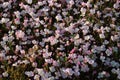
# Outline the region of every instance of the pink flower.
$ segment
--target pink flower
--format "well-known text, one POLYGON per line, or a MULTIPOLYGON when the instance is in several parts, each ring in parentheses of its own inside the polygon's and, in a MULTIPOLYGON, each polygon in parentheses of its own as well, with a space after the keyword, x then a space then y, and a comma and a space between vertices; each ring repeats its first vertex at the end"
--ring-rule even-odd
POLYGON ((66 3, 66 0, 60 0, 61 3, 64 4, 66 3))
POLYGON ((52 57, 51 59, 45 59, 45 62, 48 63, 52 63, 53 61, 52 57))
POLYGON ((87 3, 83 2, 81 3, 84 8, 86 5, 86 4, 87 3))
POLYGON ((24 4, 22 2, 18 5, 22 8, 24 8, 24 4))
POLYGON ((74 53, 75 52, 75 48, 73 48, 70 52, 70 53, 74 53))
POLYGON ((25 27, 28 26, 28 22, 27 24, 28 20, 24 20, 24 23, 23 24, 25 27))
POLYGON ((22 30, 18 30, 18 32, 17 30, 15 34, 17 39, 22 38, 24 38, 25 34, 22 30))
POLYGON ((81 65, 80 60, 79 62, 78 60, 77 65, 81 65))
POLYGON ((70 68, 68 68, 64 71, 69 75, 73 75, 74 71, 70 68))
POLYGON ((21 19, 18 18, 14 19, 15 24, 20 24, 20 20, 21 19))
POLYGON ((53 66, 59 66, 59 63, 57 61, 53 61, 53 66))
POLYGON ((87 52, 88 55, 92 54, 92 53, 89 49, 87 52))
POLYGON ((21 54, 25 54, 25 50, 20 50, 21 54))
POLYGON ((54 44, 58 43, 58 41, 55 37, 51 36, 50 38, 49 36, 49 40, 51 44, 52 45, 56 45, 54 44))

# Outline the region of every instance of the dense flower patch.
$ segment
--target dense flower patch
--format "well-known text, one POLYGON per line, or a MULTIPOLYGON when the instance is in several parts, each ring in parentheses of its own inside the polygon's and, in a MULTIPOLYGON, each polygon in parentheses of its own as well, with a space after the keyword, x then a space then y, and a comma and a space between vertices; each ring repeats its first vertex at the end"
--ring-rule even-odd
POLYGON ((120 0, 0 0, 0 80, 119 80, 120 78, 120 0))

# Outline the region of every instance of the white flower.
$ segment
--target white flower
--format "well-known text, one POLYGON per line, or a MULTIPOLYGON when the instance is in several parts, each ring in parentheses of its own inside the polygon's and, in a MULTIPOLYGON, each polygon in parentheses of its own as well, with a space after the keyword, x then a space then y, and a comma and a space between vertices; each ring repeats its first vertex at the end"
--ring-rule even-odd
POLYGON ((68 77, 68 75, 63 67, 62 69, 60 69, 61 74, 62 78, 64 78, 68 77))
POLYGON ((88 63, 90 64, 94 64, 94 60, 89 60, 88 63))
POLYGON ((16 46, 16 50, 14 51, 18 51, 21 50, 21 46, 17 45, 16 46))
POLYGON ((5 58, 5 53, 0 53, 0 58, 5 58))
POLYGON ((118 40, 119 39, 118 35, 113 35, 115 36, 111 36, 111 40, 114 41, 118 40))
POLYGON ((60 72, 57 72, 56 70, 55 75, 59 77, 61 76, 60 72))
POLYGON ((99 11, 97 11, 98 18, 99 17, 100 17, 102 13, 99 11))
POLYGON ((39 75, 35 75, 34 78, 34 80, 39 80, 40 76, 39 75))
POLYGON ((9 20, 9 18, 2 18, 1 21, 1 23, 7 23, 9 20))
POLYGON ((44 70, 42 69, 37 69, 38 74, 42 76, 45 74, 44 70))
POLYGON ((55 77, 51 76, 53 77, 50 77, 46 80, 55 80, 55 77))
POLYGON ((9 51, 11 49, 7 46, 6 46, 3 48, 7 51, 9 51))
POLYGON ((119 38, 119 36, 118 35, 114 35, 115 40, 118 40, 119 38))
POLYGON ((77 56, 76 54, 69 54, 69 58, 75 59, 77 56))
POLYGON ((90 9, 90 13, 92 14, 95 14, 95 9, 90 9))
POLYGON ((43 54, 43 57, 46 58, 50 57, 52 54, 52 52, 47 53, 49 52, 47 52, 43 54))
POLYGON ((11 27, 14 31, 16 28, 15 26, 11 26, 11 27))
POLYGON ((99 36, 101 39, 105 38, 105 35, 103 34, 99 34, 99 36))
POLYGON ((65 49, 63 45, 59 45, 61 46, 56 49, 63 51, 61 50, 64 50, 65 49))
POLYGON ((111 29, 109 27, 105 27, 105 30, 108 32, 110 32, 111 29))
MULTIPOLYGON (((105 51, 106 50, 105 45, 101 45, 100 48, 101 51, 105 51)), ((98 49, 99 51, 99 48, 98 49)))
POLYGON ((20 13, 21 12, 17 11, 13 13, 15 14, 17 18, 20 18, 20 13))
POLYGON ((88 35, 84 37, 86 39, 84 40, 89 40, 91 37, 91 35, 88 35))
POLYGON ((62 15, 66 16, 68 13, 69 12, 64 12, 66 11, 62 12, 62 15))
POLYGON ((83 29, 85 30, 82 30, 84 36, 85 35, 89 32, 87 29, 83 29))
POLYGON ((29 4, 32 4, 32 0, 27 0, 25 1, 29 4))
POLYGON ((37 63, 35 62, 33 62, 32 65, 33 67, 37 67, 37 63))
POLYGON ((44 7, 43 9, 42 7, 42 11, 46 12, 46 14, 48 10, 49 12, 49 8, 48 7, 44 7))
POLYGON ((72 76, 74 73, 74 71, 70 68, 68 68, 64 71, 66 71, 68 75, 72 76))
POLYGON ((8 77, 8 73, 7 72, 3 72, 5 73, 2 73, 3 77, 8 77))
POLYGON ((29 77, 35 76, 33 75, 35 74, 31 71, 26 71, 25 74, 29 77))
POLYGON ((92 7, 91 3, 88 1, 86 4, 87 7, 92 7))
POLYGON ((74 43, 77 47, 81 42, 81 39, 78 39, 74 41, 74 43))
POLYGON ((79 68, 78 66, 74 66, 74 75, 79 76, 80 75, 79 68))
POLYGON ((36 40, 32 40, 32 42, 34 45, 38 43, 36 40))
POLYGON ((27 60, 21 61, 25 64, 27 64, 31 63, 27 60))
POLYGON ((43 5, 43 2, 38 1, 38 5, 41 6, 43 5))
POLYGON ((70 26, 70 27, 65 28, 65 30, 71 33, 72 34, 73 34, 75 30, 70 26))
POLYGON ((119 5, 119 3, 116 3, 112 6, 116 9, 118 9, 119 5))
POLYGON ((59 14, 58 13, 56 17, 55 17, 57 21, 61 21, 62 20, 62 16, 59 14))
POLYGON ((53 66, 49 68, 51 72, 55 72, 55 66, 54 68, 53 66))
POLYGON ((74 5, 74 1, 72 0, 70 0, 69 3, 71 6, 74 5))
POLYGON ((114 41, 115 40, 114 37, 115 36, 111 36, 111 40, 114 41))
POLYGON ((79 34, 78 34, 73 38, 75 39, 79 39, 79 34))
POLYGON ((19 65, 16 63, 14 63, 11 65, 17 67, 19 65))
POLYGON ((47 80, 48 79, 49 80, 49 79, 47 78, 51 76, 51 72, 46 72, 43 77, 47 79, 44 79, 47 80))
POLYGON ((45 62, 48 63, 52 63, 53 60, 51 59, 45 59, 45 62))
POLYGON ((4 8, 8 7, 9 3, 10 2, 3 2, 2 7, 4 8))
POLYGON ((112 51, 108 49, 104 52, 108 55, 106 56, 110 56, 112 53, 112 51))
POLYGON ((7 17, 9 15, 5 13, 4 12, 3 17, 7 17))
POLYGON ((120 74, 118 74, 117 78, 120 79, 120 74))
POLYGON ((3 41, 8 41, 8 36, 4 36, 3 39, 3 41))
POLYGON ((114 68, 110 71, 115 74, 116 73, 117 73, 116 69, 114 68))
POLYGON ((86 9, 82 7, 80 11, 81 11, 82 15, 84 16, 86 12, 86 9))

